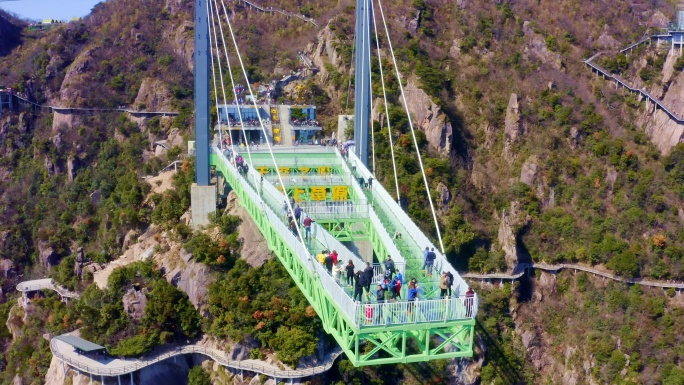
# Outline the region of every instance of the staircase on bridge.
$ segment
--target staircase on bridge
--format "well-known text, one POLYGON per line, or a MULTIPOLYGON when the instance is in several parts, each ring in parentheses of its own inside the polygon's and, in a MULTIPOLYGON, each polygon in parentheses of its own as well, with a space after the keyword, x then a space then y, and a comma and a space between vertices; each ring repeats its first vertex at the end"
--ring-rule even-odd
POLYGON ((286 105, 278 105, 280 121, 281 135, 281 144, 284 146, 293 146, 293 132, 292 127, 290 124, 290 108, 286 105))
MULTIPOLYGON (((321 319, 326 332, 332 335, 355 366, 427 361, 436 359, 472 356, 477 296, 466 298, 467 285, 439 251, 432 278, 422 272, 423 248, 434 246, 409 218, 378 182, 369 189, 359 183, 359 178, 367 179, 370 173, 352 153, 346 161, 334 148, 316 146, 282 147, 274 148, 274 156, 283 179, 281 184, 277 177, 270 153, 265 150, 240 153, 250 165, 248 173, 243 176, 218 148, 213 149, 211 161, 216 173, 223 175, 266 238, 269 248, 274 251, 321 319), (404 277, 402 300, 380 304, 375 297, 363 297, 364 302, 353 302, 351 291, 344 282, 339 282, 313 257, 324 249, 337 250, 341 261, 352 260, 358 270, 362 270, 363 261, 341 242, 370 241, 375 255, 382 261, 387 254, 391 255, 404 277), (286 226, 286 213, 281 209, 286 198, 283 189, 316 221, 312 227, 312 239, 304 245, 286 226), (451 271, 455 279, 453 297, 446 299, 439 298, 438 281, 441 270, 451 271), (411 277, 417 278, 421 289, 418 302, 407 302, 405 291, 411 277), (397 230, 402 237, 393 238, 397 230)), ((382 268, 376 266, 375 280, 382 276, 382 268)), ((371 292, 378 286, 374 282, 371 292)))

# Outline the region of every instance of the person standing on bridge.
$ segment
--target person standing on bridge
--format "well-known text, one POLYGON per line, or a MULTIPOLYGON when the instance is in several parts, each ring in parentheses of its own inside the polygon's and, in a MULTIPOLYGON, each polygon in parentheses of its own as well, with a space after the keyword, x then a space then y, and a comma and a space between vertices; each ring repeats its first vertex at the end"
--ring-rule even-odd
POLYGON ((389 254, 384 262, 385 272, 384 277, 387 279, 391 280, 395 272, 395 266, 393 260, 392 260, 390 255, 389 254))
POLYGON ((301 223, 300 218, 301 220, 302 209, 298 206, 300 205, 296 205, 296 208, 294 209, 295 219, 298 224, 300 224, 301 223))
POLYGON ((353 283, 354 283, 354 271, 355 267, 351 258, 346 266, 346 274, 347 284, 348 288, 351 288, 353 283))
POLYGON ((324 260, 324 264, 328 272, 328 273, 332 275, 333 261, 332 256, 331 258, 330 254, 326 253, 325 256, 324 260))
POLYGON ((426 247, 423 254, 424 256, 424 263, 422 267, 423 272, 426 272, 427 265, 427 261, 429 252, 429 247, 426 247))
POLYGON ((354 288, 354 294, 353 299, 357 302, 361 302, 362 300, 362 295, 364 283, 364 276, 360 270, 355 273, 354 278, 355 283, 354 288))
POLYGON ((313 221, 312 220, 309 216, 305 214, 305 217, 303 221, 305 232, 305 240, 308 241, 311 239, 311 225, 313 221))
POLYGON ((418 296, 418 291, 419 287, 416 279, 414 278, 413 277, 409 283, 408 290, 408 298, 407 313, 412 314, 414 306, 414 302, 415 302, 418 296))
POLYGON ((370 263, 371 262, 366 262, 366 267, 363 272, 365 285, 366 297, 370 298, 370 286, 373 280, 374 272, 374 270, 370 263))
POLYGON ((428 252, 427 257, 426 265, 427 271, 427 276, 430 277, 432 276, 432 271, 434 266, 434 262, 436 258, 436 254, 434 251, 434 247, 428 252))
POLYGON ((440 298, 445 299, 447 295, 448 281, 447 271, 443 271, 440 280, 440 298))
POLYGON ((465 297, 466 317, 472 317, 472 311, 474 299, 474 291, 469 287, 466 293, 465 297))

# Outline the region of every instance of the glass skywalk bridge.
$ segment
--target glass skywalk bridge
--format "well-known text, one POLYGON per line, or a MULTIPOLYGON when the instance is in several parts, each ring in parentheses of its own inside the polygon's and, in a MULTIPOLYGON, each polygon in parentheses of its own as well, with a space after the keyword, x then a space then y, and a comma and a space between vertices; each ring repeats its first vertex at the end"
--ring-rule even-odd
MULTIPOLYGON (((454 274, 454 297, 440 300, 434 293, 434 283, 438 276, 437 270, 432 277, 422 276, 422 248, 434 246, 382 188, 379 183, 374 183, 372 190, 363 190, 356 178, 368 171, 358 165, 354 173, 338 153, 330 151, 288 151, 282 148, 275 154, 285 187, 271 176, 274 172, 269 154, 252 154, 252 164, 244 177, 218 149, 214 147, 210 162, 236 193, 264 236, 270 248, 283 264, 321 319, 325 330, 335 338, 355 366, 427 361, 436 359, 473 356, 474 321, 478 306, 477 296, 465 297, 467 285, 439 252, 435 265, 454 274), (365 264, 339 241, 370 240, 376 255, 382 260, 390 254, 401 269, 405 268, 405 282, 415 275, 423 291, 417 302, 402 301, 378 304, 373 298, 370 303, 354 303, 347 288, 340 285, 313 256, 324 249, 337 250, 341 260, 353 260, 358 269, 365 264), (285 224, 287 214, 281 209, 286 198, 283 189, 294 195, 294 189, 304 190, 297 201, 316 222, 312 226, 312 240, 303 245, 285 224), (392 239, 393 232, 403 230, 401 239, 392 239), (299 182, 310 173, 310 184, 299 182)), ((247 154, 242 152, 244 160, 249 161, 247 154)))

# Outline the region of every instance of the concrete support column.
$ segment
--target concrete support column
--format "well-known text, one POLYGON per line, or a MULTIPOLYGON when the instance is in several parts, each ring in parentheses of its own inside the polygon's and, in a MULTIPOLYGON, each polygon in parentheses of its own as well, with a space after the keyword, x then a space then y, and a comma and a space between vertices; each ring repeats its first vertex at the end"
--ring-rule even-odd
POLYGON ((133 377, 133 372, 131 372, 130 375, 130 379, 131 385, 135 385, 133 377))
POLYGON ((101 384, 104 385, 105 383, 104 377, 105 376, 101 375, 101 384))
POLYGON ((120 375, 116 377, 118 378, 118 384, 121 385, 121 379, 120 375))
POLYGON ((216 186, 213 185, 203 186, 193 183, 191 187, 191 199, 192 221, 192 227, 196 228, 210 224, 210 214, 216 211, 216 186))

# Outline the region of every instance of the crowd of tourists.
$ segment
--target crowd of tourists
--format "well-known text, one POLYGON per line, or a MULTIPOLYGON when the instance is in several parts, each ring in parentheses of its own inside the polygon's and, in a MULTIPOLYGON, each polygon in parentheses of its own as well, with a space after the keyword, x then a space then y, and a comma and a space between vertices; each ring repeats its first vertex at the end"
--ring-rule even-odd
POLYGON ((299 119, 293 118, 289 121, 292 126, 301 127, 305 126, 316 127, 321 127, 320 123, 316 120, 312 119, 299 119))

